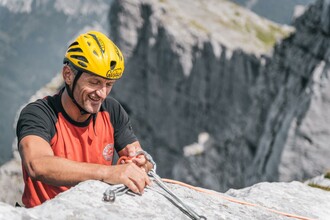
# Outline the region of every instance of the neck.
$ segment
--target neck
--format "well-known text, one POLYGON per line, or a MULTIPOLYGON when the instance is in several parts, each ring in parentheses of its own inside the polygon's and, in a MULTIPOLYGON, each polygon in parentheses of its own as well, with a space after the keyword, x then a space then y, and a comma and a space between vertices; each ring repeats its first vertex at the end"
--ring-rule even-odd
POLYGON ((79 108, 74 104, 72 100, 69 96, 66 89, 64 89, 64 90, 61 97, 61 102, 63 107, 65 111, 69 116, 69 117, 75 121, 79 122, 83 122, 87 120, 90 116, 90 114, 81 114, 79 108))

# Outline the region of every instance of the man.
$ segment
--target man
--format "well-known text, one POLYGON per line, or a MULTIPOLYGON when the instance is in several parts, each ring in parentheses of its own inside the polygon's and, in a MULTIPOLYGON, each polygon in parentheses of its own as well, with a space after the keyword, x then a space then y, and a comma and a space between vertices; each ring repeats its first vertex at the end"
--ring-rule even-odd
POLYGON ((151 183, 146 173, 153 167, 144 156, 133 158, 131 162, 119 165, 111 166, 112 162, 114 149, 118 152, 119 156, 134 156, 136 152, 142 149, 133 131, 127 114, 116 100, 108 96, 115 82, 121 77, 124 70, 124 59, 121 52, 113 42, 100 32, 92 31, 81 35, 69 46, 64 59, 64 65, 62 71, 65 87, 57 94, 29 104, 22 110, 17 126, 18 147, 22 159, 23 175, 25 186, 22 201, 26 207, 33 207, 42 203, 82 181, 91 179, 103 181, 112 184, 123 184, 136 193, 143 193, 143 189, 151 183))

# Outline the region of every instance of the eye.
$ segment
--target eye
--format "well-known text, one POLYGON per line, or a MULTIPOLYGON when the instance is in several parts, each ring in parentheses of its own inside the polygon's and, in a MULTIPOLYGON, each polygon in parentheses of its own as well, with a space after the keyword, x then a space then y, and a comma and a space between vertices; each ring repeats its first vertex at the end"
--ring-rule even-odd
POLYGON ((112 82, 108 82, 107 84, 106 82, 106 87, 112 87, 113 85, 113 83, 112 82))
POLYGON ((100 82, 97 80, 92 80, 91 79, 90 84, 94 85, 98 85, 100 82))

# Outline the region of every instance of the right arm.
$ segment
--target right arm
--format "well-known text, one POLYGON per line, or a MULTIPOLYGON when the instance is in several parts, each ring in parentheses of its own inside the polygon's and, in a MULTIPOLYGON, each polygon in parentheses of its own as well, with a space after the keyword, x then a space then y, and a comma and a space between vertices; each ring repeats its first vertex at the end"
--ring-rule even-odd
POLYGON ((39 136, 33 135, 28 135, 21 139, 19 146, 19 151, 22 159, 22 163, 30 177, 34 180, 38 180, 51 185, 60 186, 64 185, 69 186, 75 185, 82 181, 93 179, 103 181, 112 184, 123 184, 130 188, 134 193, 142 193, 145 186, 150 184, 150 181, 146 173, 133 163, 111 166, 97 164, 78 162, 55 156, 48 142, 39 136))

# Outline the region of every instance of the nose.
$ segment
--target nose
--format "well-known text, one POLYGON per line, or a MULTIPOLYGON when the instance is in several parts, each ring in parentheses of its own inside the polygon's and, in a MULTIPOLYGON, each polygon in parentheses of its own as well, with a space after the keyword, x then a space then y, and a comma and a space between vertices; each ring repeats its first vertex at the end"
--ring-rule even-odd
POLYGON ((107 95, 107 90, 105 86, 103 86, 103 87, 97 90, 96 89, 96 93, 100 98, 105 99, 107 95))

